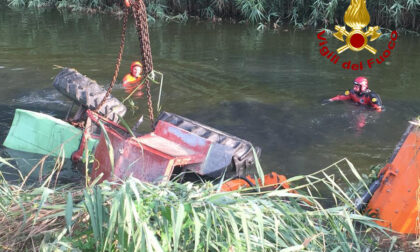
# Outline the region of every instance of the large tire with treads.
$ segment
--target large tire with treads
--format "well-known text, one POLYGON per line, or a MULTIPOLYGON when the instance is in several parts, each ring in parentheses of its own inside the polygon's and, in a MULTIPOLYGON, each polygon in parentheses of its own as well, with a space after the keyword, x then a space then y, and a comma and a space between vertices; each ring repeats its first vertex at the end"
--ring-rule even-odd
MULTIPOLYGON (((56 89, 79 105, 82 105, 92 110, 96 109, 103 99, 107 91, 102 87, 97 84, 97 82, 79 73, 77 70, 69 68, 64 68, 55 78, 53 84, 56 89)), ((127 109, 119 100, 111 95, 109 95, 106 101, 100 109, 99 113, 103 115, 114 122, 118 122, 119 118, 118 115, 122 117, 125 115, 127 109)))

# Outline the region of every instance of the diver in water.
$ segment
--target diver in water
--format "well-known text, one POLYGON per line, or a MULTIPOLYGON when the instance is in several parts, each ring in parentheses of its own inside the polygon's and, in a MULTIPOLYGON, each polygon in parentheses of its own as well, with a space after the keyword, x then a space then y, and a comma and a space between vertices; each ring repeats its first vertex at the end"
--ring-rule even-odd
POLYGON ((344 94, 338 95, 332 98, 323 101, 322 105, 335 101, 351 100, 356 103, 372 107, 379 112, 383 111, 384 107, 383 108, 382 102, 379 95, 372 91, 368 87, 368 81, 366 77, 358 77, 354 80, 354 84, 353 88, 345 91, 344 94))
MULTIPOLYGON (((127 74, 123 79, 122 84, 125 89, 125 93, 131 94, 140 84, 142 79, 143 66, 142 65, 139 61, 134 61, 136 62, 132 62, 130 69, 130 73, 127 74)), ((143 94, 144 93, 140 90, 144 88, 144 84, 141 84, 141 86, 136 90, 138 90, 134 95, 135 97, 140 98, 143 94)))

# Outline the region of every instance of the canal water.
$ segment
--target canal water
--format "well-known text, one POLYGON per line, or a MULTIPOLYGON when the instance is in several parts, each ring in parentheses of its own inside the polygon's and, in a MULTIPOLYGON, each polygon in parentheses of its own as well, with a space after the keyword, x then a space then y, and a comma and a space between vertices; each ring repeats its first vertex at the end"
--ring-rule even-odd
MULTIPOLYGON (((383 64, 357 71, 343 69, 340 64, 345 61, 359 62, 373 57, 366 50, 359 53, 348 51, 340 55, 340 63, 336 65, 320 55, 317 36, 315 30, 297 31, 289 29, 257 31, 256 27, 243 24, 216 24, 205 22, 190 22, 186 24, 170 23, 155 23, 150 25, 150 37, 155 69, 165 74, 162 101, 163 110, 176 113, 245 139, 262 148, 261 162, 265 171, 275 171, 290 176, 314 172, 346 156, 363 173, 368 173, 371 166, 386 163, 402 134, 408 125, 408 120, 420 115, 420 38, 401 34, 397 39, 395 48, 383 64), (380 113, 349 103, 339 102, 322 106, 321 101, 351 88, 353 79, 359 75, 368 76, 371 89, 380 94, 386 108, 385 112, 380 113)), ((119 47, 122 22, 121 16, 77 14, 52 10, 14 10, 2 4, 0 11, 0 142, 4 141, 13 118, 14 109, 23 108, 38 111, 62 118, 71 102, 52 88, 52 80, 59 71, 56 66, 72 67, 107 87, 112 77, 119 47)), ((130 20, 120 77, 128 71, 130 62, 139 58, 139 44, 132 19, 130 20)), ((127 112, 126 119, 132 125, 141 114, 147 115, 146 100, 137 100, 140 110, 127 112)), ((386 49, 389 38, 369 43, 381 53, 386 49)), ((344 44, 328 36, 328 47, 333 50, 344 44)), ((120 85, 112 91, 115 96, 122 99, 126 96, 120 85)), ((154 85, 153 90, 155 103, 158 86, 154 85)), ((146 120, 141 130, 147 130, 148 124, 146 120)), ((2 153, 8 155, 3 148, 2 153)))

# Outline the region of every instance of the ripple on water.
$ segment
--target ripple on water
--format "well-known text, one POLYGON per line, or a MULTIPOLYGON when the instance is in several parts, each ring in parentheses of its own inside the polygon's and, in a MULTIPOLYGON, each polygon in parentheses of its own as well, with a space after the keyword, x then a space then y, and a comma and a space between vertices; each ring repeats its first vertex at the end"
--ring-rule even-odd
POLYGON ((30 94, 14 99, 13 101, 19 104, 26 105, 48 106, 46 107, 52 106, 56 107, 59 106, 66 108, 70 103, 70 101, 66 100, 61 94, 52 89, 47 89, 49 90, 44 90, 40 91, 32 92, 30 94))

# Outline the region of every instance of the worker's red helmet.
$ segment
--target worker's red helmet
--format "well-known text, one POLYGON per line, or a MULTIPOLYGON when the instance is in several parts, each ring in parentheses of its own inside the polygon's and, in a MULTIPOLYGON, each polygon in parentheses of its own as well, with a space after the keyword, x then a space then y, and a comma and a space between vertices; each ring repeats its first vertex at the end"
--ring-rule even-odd
POLYGON ((133 68, 136 66, 140 66, 142 68, 143 67, 141 63, 142 62, 137 61, 133 61, 135 62, 132 62, 130 69, 131 74, 133 72, 133 68))
POLYGON ((361 89, 362 92, 366 91, 368 88, 368 79, 365 77, 359 76, 361 77, 357 77, 354 81, 354 85, 360 85, 361 89))

